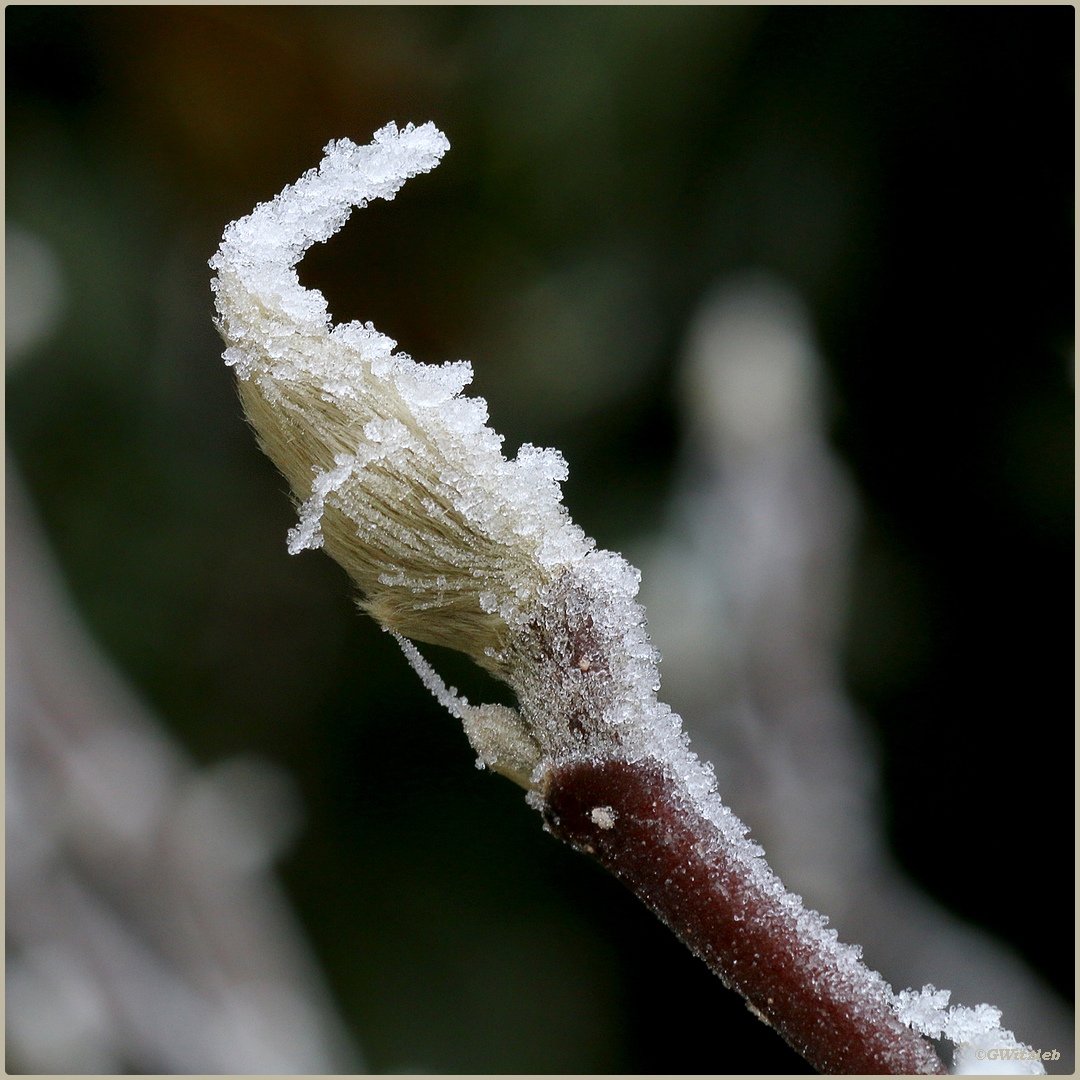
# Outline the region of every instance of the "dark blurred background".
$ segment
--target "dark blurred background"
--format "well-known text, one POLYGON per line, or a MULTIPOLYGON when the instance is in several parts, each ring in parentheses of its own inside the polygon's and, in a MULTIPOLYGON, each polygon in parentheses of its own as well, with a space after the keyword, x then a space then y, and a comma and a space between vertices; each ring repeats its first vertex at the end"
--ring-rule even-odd
MULTIPOLYGON (((571 464, 565 499, 575 519, 605 547, 625 551, 658 528, 683 435, 673 378, 689 319, 715 279, 751 267, 782 275, 807 301, 831 383, 830 436, 857 481, 863 513, 844 660, 848 690, 869 720, 886 782, 889 841, 908 874, 955 913, 1003 937, 1064 997, 1073 991, 1073 9, 1069 7, 7 7, 8 322, 32 328, 8 343, 7 448, 32 497, 80 614, 110 657, 199 763, 258 752, 296 778, 305 823, 279 871, 347 1025, 374 1072, 799 1072, 804 1066, 615 882, 543 833, 515 786, 479 771, 459 726, 426 695, 390 639, 353 608, 343 572, 320 554, 286 555, 293 508, 245 425, 213 325, 208 263, 225 225, 317 163, 329 138, 367 139, 387 121, 435 121, 453 147, 434 174, 411 181, 392 204, 375 203, 300 266, 301 280, 324 291, 336 319, 368 318, 418 360, 468 359, 510 453, 523 441, 560 447, 571 464)), ((470 692, 469 672, 440 654, 447 678, 470 692)))

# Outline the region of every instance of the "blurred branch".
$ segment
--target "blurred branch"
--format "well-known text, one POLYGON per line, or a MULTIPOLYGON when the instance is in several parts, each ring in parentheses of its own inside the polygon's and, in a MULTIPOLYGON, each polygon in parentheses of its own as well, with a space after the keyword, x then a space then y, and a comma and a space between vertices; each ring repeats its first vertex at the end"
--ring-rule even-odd
POLYGON ((72 608, 10 458, 7 471, 7 1023, 9 1072, 318 1073, 357 1070, 359 1061, 270 866, 296 828, 296 797, 287 778, 262 759, 235 759, 203 770, 194 766, 90 640, 72 608))
POLYGON ((1022 1039, 1063 1053, 1052 1071, 1072 1071, 1073 1021, 1068 1008, 1010 948, 948 912, 910 881, 889 851, 880 809, 881 785, 868 734, 845 690, 840 662, 848 573, 859 515, 854 487, 828 444, 825 428, 824 374, 802 300, 784 283, 770 277, 748 276, 719 285, 702 303, 688 337, 682 384, 689 436, 665 532, 644 557, 643 592, 653 634, 664 654, 664 689, 716 767, 720 791, 768 852, 775 871, 812 907, 827 913, 843 939, 861 942, 868 962, 894 985, 947 985, 959 1000, 992 1000, 1022 1039))

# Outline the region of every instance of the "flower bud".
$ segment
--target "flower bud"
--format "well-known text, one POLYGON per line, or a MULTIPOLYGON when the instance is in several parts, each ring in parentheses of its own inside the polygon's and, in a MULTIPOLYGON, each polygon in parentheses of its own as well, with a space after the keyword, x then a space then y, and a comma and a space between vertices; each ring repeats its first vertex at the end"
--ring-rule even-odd
POLYGON ((407 177, 433 168, 450 144, 430 123, 419 128, 386 126, 363 148, 343 139, 327 145, 325 160, 274 199, 228 227, 211 266, 225 360, 237 372, 241 400, 261 446, 286 477, 300 506, 300 520, 288 537, 289 552, 321 547, 343 566, 360 590, 360 603, 381 625, 407 638, 459 649, 487 668, 500 674, 509 627, 565 565, 589 549, 584 537, 572 524, 559 499, 566 465, 559 453, 524 445, 513 462, 502 457, 501 437, 488 427, 484 400, 459 396, 473 376, 469 364, 418 365, 369 323, 332 326, 323 296, 301 286, 294 268, 312 243, 326 239, 344 223, 352 208, 374 197, 391 199, 407 177))
POLYGON ((468 363, 417 364, 368 322, 333 326, 322 294, 302 288, 294 268, 312 244, 329 238, 370 197, 392 198, 407 177, 434 168, 449 143, 431 124, 398 130, 391 123, 362 148, 345 139, 330 143, 320 166, 228 228, 210 266, 225 360, 237 373, 241 400, 261 446, 287 478, 299 506, 299 523, 287 535, 290 553, 323 546, 357 584, 360 605, 397 638, 426 685, 462 722, 481 763, 538 792, 559 762, 610 758, 680 760, 679 770, 700 768, 687 750, 678 718, 656 700, 658 657, 646 638, 644 610, 634 602, 640 575, 617 554, 600 550, 573 524, 560 498, 567 465, 559 452, 523 445, 512 462, 501 454, 502 438, 489 427, 484 399, 461 396, 473 373, 468 363), (415 640, 460 650, 513 687, 519 707, 473 706, 446 687, 412 644, 415 640))

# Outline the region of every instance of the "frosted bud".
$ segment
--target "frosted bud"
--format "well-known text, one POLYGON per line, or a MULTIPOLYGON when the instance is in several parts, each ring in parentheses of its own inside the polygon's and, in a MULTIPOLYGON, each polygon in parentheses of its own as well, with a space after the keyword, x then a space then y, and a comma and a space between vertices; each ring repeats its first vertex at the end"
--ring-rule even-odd
POLYGON ((210 267, 225 361, 236 371, 242 403, 263 449, 290 482, 300 516, 287 538, 290 553, 321 547, 344 567, 358 588, 361 606, 398 637, 421 677, 462 722, 483 763, 527 786, 537 786, 553 760, 629 746, 656 716, 671 729, 656 705, 656 659, 644 633, 644 613, 633 601, 639 577, 619 556, 598 550, 571 521, 560 499, 567 466, 559 452, 524 445, 513 460, 506 460, 482 399, 461 395, 473 375, 468 363, 418 364, 369 323, 333 324, 321 293, 301 287, 295 268, 312 243, 326 240, 371 198, 392 199, 408 177, 433 169, 450 145, 431 123, 419 127, 386 125, 366 147, 342 139, 328 144, 322 164, 227 228, 210 267), (520 707, 471 706, 445 687, 413 646, 413 641, 457 648, 513 687, 520 707))
POLYGON ((387 126, 364 148, 344 139, 328 144, 322 164, 229 228, 211 265, 218 273, 212 282, 227 363, 237 371, 242 402, 264 451, 287 477, 300 507, 300 520, 288 536, 290 552, 321 546, 344 567, 359 588, 362 606, 386 627, 412 639, 459 648, 487 667, 506 644, 506 621, 552 577, 553 566, 543 564, 546 534, 565 525, 558 484, 566 469, 558 454, 525 447, 515 463, 502 458, 500 437, 488 427, 485 402, 458 396, 473 374, 468 364, 418 365, 369 324, 332 325, 322 294, 301 287, 294 267, 314 241, 325 240, 345 222, 352 208, 376 196, 390 200, 408 177, 432 169, 450 144, 430 123, 418 128, 387 126))

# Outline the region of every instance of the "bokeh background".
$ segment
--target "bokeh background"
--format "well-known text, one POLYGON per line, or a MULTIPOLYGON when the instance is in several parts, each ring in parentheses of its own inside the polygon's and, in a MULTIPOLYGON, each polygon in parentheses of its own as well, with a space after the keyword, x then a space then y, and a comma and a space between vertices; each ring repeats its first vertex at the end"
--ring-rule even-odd
MULTIPOLYGON (((317 163, 329 138, 365 140, 384 123, 435 120, 453 147, 434 174, 411 181, 392 204, 373 204, 300 266, 301 280, 324 291, 336 319, 368 318, 418 360, 469 359, 508 451, 525 441, 560 447, 571 464, 565 502, 586 532, 632 559, 661 533, 688 434, 678 374, 692 318, 714 283, 750 269, 779 277, 805 304, 828 382, 827 435, 860 505, 838 659, 882 784, 881 815, 889 850, 912 881, 953 914, 996 936, 1067 1002, 1073 993, 1073 9, 1069 7, 7 7, 7 451, 85 629, 197 771, 231 761, 261 761, 285 787, 295 826, 277 856, 277 875, 355 1053, 354 1065, 381 1072, 801 1072, 804 1066, 615 882, 546 835, 514 786, 480 771, 459 727, 428 698, 391 640, 354 609, 343 573, 321 554, 286 555, 291 502, 245 426, 213 326, 208 264, 225 225, 317 163)), ((55 1063, 42 1039, 9 1043, 9 1071, 55 1063)), ((471 697, 489 692, 450 653, 435 663, 471 697)), ((120 1041, 112 1059, 125 1069, 150 1067, 120 1041)))

